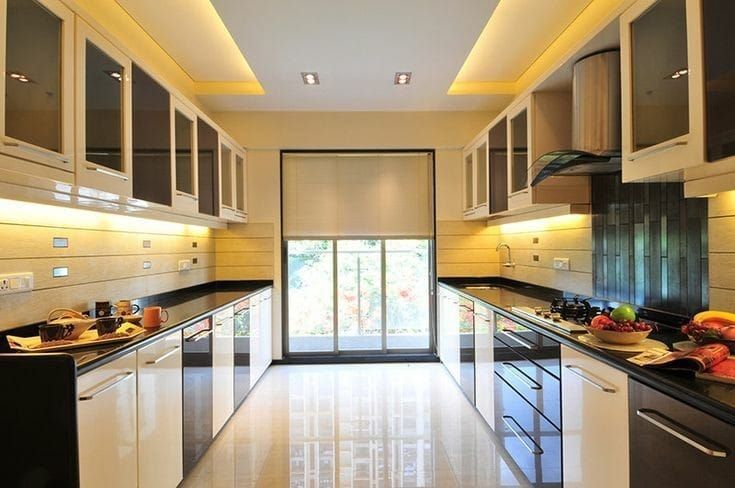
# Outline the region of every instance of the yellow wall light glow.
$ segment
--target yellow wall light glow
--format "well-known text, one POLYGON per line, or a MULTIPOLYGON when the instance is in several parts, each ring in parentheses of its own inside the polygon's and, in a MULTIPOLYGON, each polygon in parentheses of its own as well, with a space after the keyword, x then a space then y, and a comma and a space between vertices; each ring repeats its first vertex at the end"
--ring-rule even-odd
POLYGON ((532 232, 540 232, 562 228, 575 228, 584 227, 591 217, 585 214, 571 214, 569 215, 563 215, 533 220, 503 224, 499 226, 501 234, 512 234, 532 232))

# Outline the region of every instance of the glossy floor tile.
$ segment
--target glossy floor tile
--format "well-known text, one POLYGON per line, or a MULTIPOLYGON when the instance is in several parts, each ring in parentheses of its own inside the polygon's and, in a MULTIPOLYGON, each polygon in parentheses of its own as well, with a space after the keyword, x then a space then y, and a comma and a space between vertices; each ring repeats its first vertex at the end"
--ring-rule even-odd
POLYGON ((435 363, 416 364, 372 364, 293 366, 275 366, 270 368, 181 486, 188 487, 452 487, 508 487, 527 486, 508 462, 507 453, 497 446, 493 435, 462 394, 442 365, 435 363))

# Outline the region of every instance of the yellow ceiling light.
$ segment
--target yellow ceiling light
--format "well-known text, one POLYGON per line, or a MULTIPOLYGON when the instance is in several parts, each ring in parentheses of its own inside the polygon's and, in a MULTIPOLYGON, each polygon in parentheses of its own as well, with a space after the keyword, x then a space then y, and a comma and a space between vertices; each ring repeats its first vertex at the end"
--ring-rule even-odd
POLYGON ((502 224, 499 226, 501 234, 512 234, 532 232, 541 232, 551 230, 590 227, 590 215, 584 214, 570 214, 546 218, 506 224, 502 224))

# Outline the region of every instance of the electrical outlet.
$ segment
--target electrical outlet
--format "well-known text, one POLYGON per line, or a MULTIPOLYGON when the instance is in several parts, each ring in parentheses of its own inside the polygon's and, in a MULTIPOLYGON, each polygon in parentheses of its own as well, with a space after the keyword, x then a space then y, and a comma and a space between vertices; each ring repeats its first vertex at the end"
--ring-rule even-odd
POLYGON ((540 256, 538 254, 534 254, 533 253, 532 258, 534 262, 539 262, 540 260, 540 256))
POLYGON ((570 262, 569 258, 561 258, 555 257, 553 261, 553 268, 556 270, 570 270, 570 262))
POLYGON ((179 260, 178 263, 178 270, 181 271, 187 271, 192 269, 192 265, 191 260, 187 259, 183 260, 179 260))
POLYGON ((33 273, 15 273, 13 274, 8 274, 0 276, 0 294, 5 295, 25 292, 29 292, 33 290, 33 273))

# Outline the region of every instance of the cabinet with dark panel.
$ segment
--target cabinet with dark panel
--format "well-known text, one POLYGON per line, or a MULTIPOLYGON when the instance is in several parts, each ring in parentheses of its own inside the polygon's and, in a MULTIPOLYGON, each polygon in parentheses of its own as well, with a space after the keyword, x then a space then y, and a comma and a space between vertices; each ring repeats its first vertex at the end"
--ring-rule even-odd
POLYGON ((630 469, 630 488, 670 487, 684 487, 712 488, 727 485, 728 481, 735 479, 735 427, 643 384, 631 379, 629 383, 630 469))
POLYGON ((489 213, 492 214, 504 211, 508 209, 508 180, 507 176, 508 172, 507 125, 507 119, 503 116, 489 131, 488 148, 489 170, 489 204, 490 206, 489 213))
POLYGON ((201 118, 197 118, 197 139, 198 143, 197 148, 197 169, 199 208, 199 213, 215 216, 219 216, 219 190, 219 156, 220 152, 218 135, 217 131, 201 118))

